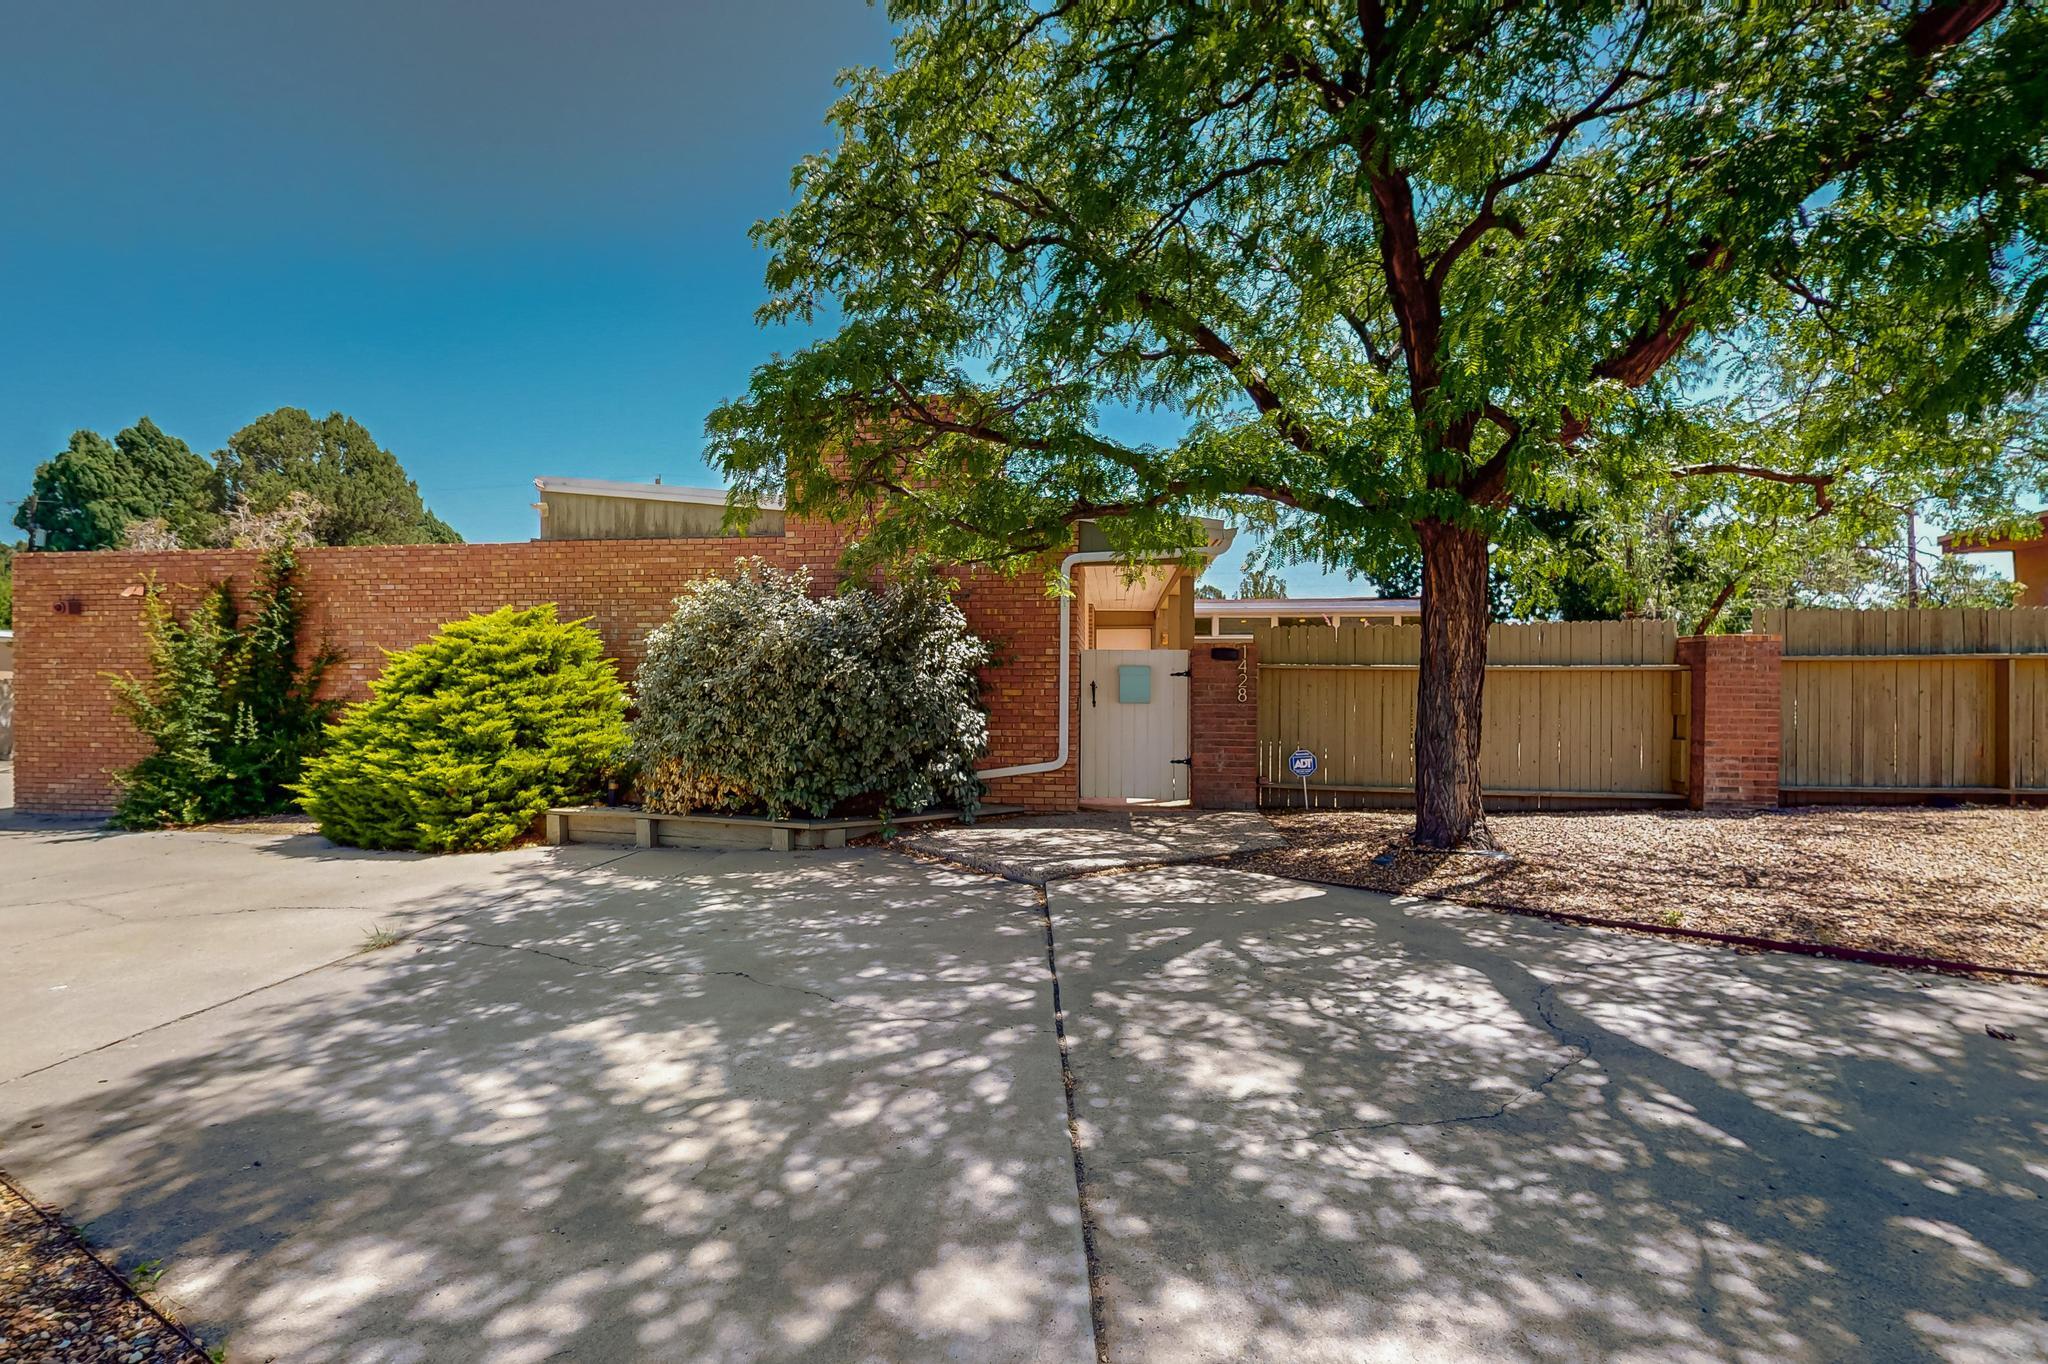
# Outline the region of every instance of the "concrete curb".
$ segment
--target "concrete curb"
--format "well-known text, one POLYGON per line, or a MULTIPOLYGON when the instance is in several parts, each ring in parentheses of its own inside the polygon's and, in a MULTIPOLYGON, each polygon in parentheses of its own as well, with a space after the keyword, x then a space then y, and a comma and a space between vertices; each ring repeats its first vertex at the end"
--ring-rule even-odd
POLYGON ((197 1335, 159 1308, 112 1265, 108 1263, 84 1237, 81 1231, 52 1210, 52 1206, 37 1200, 9 1175, 0 1172, 0 1186, 29 1209, 32 1214, 50 1228, 78 1254, 94 1265, 116 1288, 120 1295, 130 1300, 163 1327, 168 1334, 183 1342, 195 1356, 208 1359, 213 1357, 197 1335))

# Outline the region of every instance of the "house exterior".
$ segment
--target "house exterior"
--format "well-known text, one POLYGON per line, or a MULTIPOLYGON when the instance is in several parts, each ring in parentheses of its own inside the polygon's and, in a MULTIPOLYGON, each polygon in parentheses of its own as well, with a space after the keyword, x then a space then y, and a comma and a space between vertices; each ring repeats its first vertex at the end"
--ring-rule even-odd
POLYGON ((2024 586, 2016 604, 2022 606, 2048 606, 2048 511, 2039 516, 2043 534, 2023 540, 2006 537, 1990 537, 1963 532, 1943 537, 1940 543, 1946 554, 2010 553, 2012 557, 2013 578, 2024 586))
MULTIPOLYGON (((1107 806, 1192 800, 1190 651, 1195 643, 1195 572, 1176 562, 1136 571, 1116 560, 1098 525, 1084 520, 1061 567, 1072 590, 1067 597, 1007 602, 999 617, 977 622, 977 594, 1009 595, 1018 581, 971 573, 962 598, 970 620, 1004 660, 989 672, 992 735, 1023 752, 1033 751, 1022 733, 1033 734, 1040 756, 990 762, 982 770, 995 799, 1004 799, 1003 786, 1072 770, 1072 804, 1107 806), (1017 675, 1018 660, 1004 647, 1019 640, 1036 650, 1053 641, 1056 664, 1050 677, 1017 675), (1052 705, 1050 731, 1041 705, 1048 698, 1052 705)), ((722 537, 727 500, 724 489, 543 477, 535 479, 541 541, 722 537)), ((798 527, 793 538, 809 545, 800 555, 822 579, 833 576, 818 555, 835 561, 844 544, 831 527, 798 527)), ((793 540, 779 501, 765 502, 747 530, 748 543, 793 540)), ((1208 522, 1210 559, 1228 547, 1234 534, 1219 522, 1208 522)))
MULTIPOLYGON (((1098 526, 1082 522, 1068 551, 1046 564, 1069 584, 1066 595, 1049 595, 1038 572, 1009 577, 974 568, 953 574, 962 612, 997 657, 982 679, 992 738, 982 772, 991 802, 1057 812, 1086 804, 1179 802, 1246 807, 1256 802, 1256 696, 1245 688, 1250 644, 1200 644, 1195 637, 1194 572, 1176 562, 1134 572, 1117 562, 1098 526)), ((327 689, 349 700, 364 696, 387 651, 419 643, 447 621, 502 606, 554 602, 565 617, 589 621, 630 682, 647 632, 669 617, 679 588, 693 579, 728 574, 742 557, 810 571, 821 592, 836 584, 843 532, 768 508, 743 537, 725 532, 722 490, 570 479, 540 479, 541 535, 520 543, 315 548, 300 552, 300 572, 312 633, 341 652, 327 689)), ((80 814, 112 808, 115 772, 143 756, 142 740, 114 713, 105 675, 147 668, 141 616, 146 583, 155 579, 181 608, 217 581, 247 584, 258 565, 253 551, 25 553, 16 557, 16 802, 25 811, 80 814)), ((1209 557, 1227 549, 1232 532, 1212 523, 1209 557)))

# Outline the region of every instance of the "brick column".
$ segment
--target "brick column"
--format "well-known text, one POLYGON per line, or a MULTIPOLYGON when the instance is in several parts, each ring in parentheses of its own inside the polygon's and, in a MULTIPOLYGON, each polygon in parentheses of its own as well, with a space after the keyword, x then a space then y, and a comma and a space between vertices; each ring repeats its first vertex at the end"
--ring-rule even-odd
POLYGON ((1780 776, 1782 636, 1772 635, 1687 636, 1678 640, 1676 659, 1690 670, 1691 706, 1689 741, 1688 804, 1694 808, 1776 806, 1780 776))
POLYGON ((1197 643, 1191 650, 1191 797, 1193 806, 1211 809, 1256 809, 1258 801, 1257 762, 1258 670, 1254 645, 1245 642, 1226 645, 1197 643))

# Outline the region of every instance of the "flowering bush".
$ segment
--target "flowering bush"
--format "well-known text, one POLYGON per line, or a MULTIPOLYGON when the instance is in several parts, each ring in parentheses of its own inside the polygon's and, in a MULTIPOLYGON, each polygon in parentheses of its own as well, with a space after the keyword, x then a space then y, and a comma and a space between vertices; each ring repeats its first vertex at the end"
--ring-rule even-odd
POLYGON ((502 847, 518 837, 549 807, 588 799, 626 748, 625 693, 596 633, 581 622, 560 622, 551 604, 525 609, 507 607, 443 626, 432 640, 392 654, 368 701, 352 706, 332 730, 328 751, 309 762, 297 791, 306 812, 337 842, 366 847, 448 851, 502 847))
POLYGON ((692 809, 765 810, 769 815, 908 812, 944 802, 972 815, 981 795, 973 764, 987 746, 987 717, 980 704, 978 670, 989 657, 957 607, 937 588, 925 585, 853 590, 814 600, 807 571, 785 572, 757 561, 743 561, 735 578, 692 583, 678 599, 673 619, 651 632, 635 688, 634 755, 640 764, 643 798, 650 809, 674 813, 692 809))

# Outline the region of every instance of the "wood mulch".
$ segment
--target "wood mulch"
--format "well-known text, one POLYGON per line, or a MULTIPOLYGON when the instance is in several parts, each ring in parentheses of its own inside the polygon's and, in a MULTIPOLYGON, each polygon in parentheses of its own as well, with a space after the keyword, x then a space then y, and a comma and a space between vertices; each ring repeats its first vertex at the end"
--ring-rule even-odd
POLYGON ((1289 846, 1233 858, 1231 864, 1290 877, 1442 898, 1489 908, 1575 914, 1660 928, 1749 936, 1818 946, 1939 959, 2012 970, 2048 971, 2048 808, 1817 807, 1733 813, 1680 811, 1492 814, 1488 826, 1509 859, 1425 851, 1410 845, 1411 813, 1369 810, 1268 812, 1289 846))
POLYGON ((181 1331, 171 1326, 85 1250, 70 1232, 26 1202, 6 1182, 0 1182, 0 1361, 33 1361, 43 1364, 207 1364, 207 1358, 181 1331))

